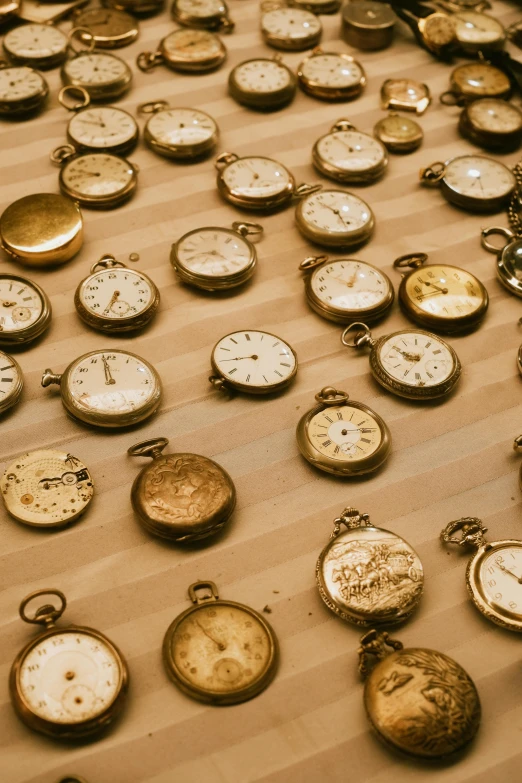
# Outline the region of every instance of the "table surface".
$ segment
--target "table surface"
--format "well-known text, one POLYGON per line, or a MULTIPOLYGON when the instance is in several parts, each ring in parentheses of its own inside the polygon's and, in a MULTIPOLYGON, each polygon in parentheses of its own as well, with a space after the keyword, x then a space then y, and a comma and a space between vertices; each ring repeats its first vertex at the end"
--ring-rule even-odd
MULTIPOLYGON (((355 52, 339 39, 340 16, 323 17, 325 47, 354 53, 367 70, 368 86, 361 98, 349 104, 322 103, 300 93, 290 107, 267 116, 239 107, 226 93, 229 68, 252 56, 273 53, 261 42, 257 4, 252 0, 230 0, 236 31, 225 39, 230 58, 220 71, 202 76, 182 76, 161 67, 147 75, 134 68, 136 53, 153 48, 174 26, 167 12, 142 23, 139 41, 117 53, 133 65, 134 88, 118 105, 134 113, 140 101, 160 99, 205 110, 217 119, 221 130, 220 151, 273 156, 290 168, 299 182, 321 181, 311 164, 312 143, 342 116, 369 133, 380 116, 378 92, 384 78, 414 76, 428 83, 436 100, 420 121, 426 136, 422 147, 411 156, 392 156, 387 173, 379 183, 357 190, 375 209, 376 235, 356 256, 385 270, 397 286, 400 277, 391 265, 399 254, 425 250, 432 261, 461 265, 484 281, 491 299, 487 320, 475 334, 451 339, 464 367, 457 393, 441 404, 416 404, 387 393, 371 378, 367 355, 350 352, 340 344, 340 328, 314 314, 306 305, 298 263, 316 250, 296 231, 292 208, 254 219, 219 200, 213 160, 183 166, 154 155, 142 142, 130 158, 141 167, 138 194, 121 209, 97 212, 85 210, 86 242, 73 261, 54 271, 25 271, 3 257, 0 270, 30 275, 50 294, 54 313, 51 329, 37 343, 17 355, 27 381, 21 403, 1 421, 1 470, 20 453, 39 448, 62 448, 84 460, 94 476, 97 494, 88 512, 67 531, 37 532, 2 514, 0 568, 0 777, 4 783, 52 783, 67 772, 84 776, 89 783, 310 783, 355 780, 366 783, 425 781, 488 783, 520 778, 522 716, 520 638, 485 621, 469 601, 465 585, 466 552, 442 547, 438 535, 447 522, 461 516, 481 516, 492 540, 521 537, 519 462, 510 445, 522 427, 521 383, 516 364, 521 303, 502 289, 495 276, 495 258, 480 247, 480 228, 506 224, 506 215, 476 216, 449 206, 438 192, 418 185, 421 166, 474 150, 457 132, 458 109, 442 106, 436 97, 447 88, 450 70, 413 45, 409 30, 400 31, 392 47, 377 53, 355 52), (405 537, 419 552, 426 571, 425 594, 414 618, 394 633, 407 645, 435 648, 457 659, 476 681, 483 705, 483 722, 475 744, 458 764, 441 768, 401 760, 385 749, 367 728, 357 667, 358 629, 337 619, 322 603, 314 583, 315 561, 331 532, 333 519, 348 504, 371 514, 372 521, 405 537), (63 622, 96 627, 116 642, 128 660, 132 683, 123 718, 105 738, 78 746, 61 745, 29 731, 13 714, 7 684, 10 663, 34 632, 18 618, 18 605, 27 592, 46 587, 62 589, 70 602, 63 622), (186 697, 169 681, 161 663, 161 641, 170 622, 189 606, 187 587, 199 578, 216 581, 221 597, 272 610, 268 617, 281 642, 281 665, 275 682, 255 700, 230 708, 207 707, 186 697), (238 507, 225 534, 199 547, 184 550, 149 536, 137 523, 130 505, 130 484, 145 462, 127 457, 127 447, 152 435, 169 437, 171 449, 209 455, 229 471, 238 489, 238 507), (164 382, 164 400, 159 414, 132 432, 104 432, 84 427, 66 417, 58 392, 40 387, 43 368, 61 371, 79 354, 106 347, 129 348, 154 363, 164 382), (298 453, 294 428, 323 385, 334 385, 377 410, 390 425, 394 450, 383 471, 364 480, 342 480, 314 470, 298 453), (170 244, 188 230, 209 225, 228 226, 240 217, 261 221, 266 234, 258 246, 259 268, 252 284, 230 295, 203 294, 178 283, 169 261, 170 244), (141 256, 135 266, 152 277, 161 290, 161 308, 151 327, 137 337, 107 337, 86 327, 74 313, 74 288, 104 252, 125 260, 135 251, 141 256), (270 400, 241 395, 229 400, 208 384, 210 351, 219 337, 238 328, 267 329, 289 341, 299 356, 298 378, 287 391, 270 400)), ((57 171, 48 154, 64 140, 68 117, 58 102, 59 72, 48 72, 53 95, 47 111, 34 120, 0 126, 0 207, 33 192, 57 192, 57 171)), ((374 329, 378 336, 409 325, 396 304, 389 318, 374 329)), ((497 4, 494 10, 505 23, 518 17, 516 7, 497 4)), ((295 67, 304 55, 292 53, 284 61, 295 67)), ((508 165, 518 160, 517 154, 501 157, 508 165)))

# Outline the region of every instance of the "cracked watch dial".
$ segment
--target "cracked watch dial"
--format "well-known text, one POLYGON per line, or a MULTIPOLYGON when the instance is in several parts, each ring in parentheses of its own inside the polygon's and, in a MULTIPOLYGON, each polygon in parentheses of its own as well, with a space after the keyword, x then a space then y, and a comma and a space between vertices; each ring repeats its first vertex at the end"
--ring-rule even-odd
POLYGON ((185 149, 187 155, 191 157, 209 149, 217 139, 218 129, 214 120, 207 114, 199 110, 188 108, 173 108, 160 111, 154 114, 147 123, 146 129, 152 143, 161 148, 169 148, 177 152, 182 156, 185 149))
POLYGON ((304 199, 299 204, 296 211, 296 218, 298 227, 305 236, 318 244, 348 247, 352 245, 360 244, 371 236, 374 220, 370 207, 361 199, 353 194, 339 190, 323 190, 304 199))
POLYGON ((357 461, 370 456, 375 453, 381 444, 383 435, 380 425, 370 413, 353 406, 348 403, 337 406, 330 406, 314 415, 308 426, 308 437, 315 448, 321 455, 342 462, 348 462, 357 461))
POLYGON ((213 351, 212 358, 212 366, 228 384, 252 392, 270 392, 289 383, 297 371, 297 360, 294 352, 290 346, 278 337, 269 333, 255 330, 235 332, 224 337, 218 342, 213 351))
POLYGON ((104 328, 109 328, 112 321, 117 329, 119 321, 142 317, 156 300, 157 292, 148 278, 137 271, 124 267, 98 270, 81 284, 78 291, 79 303, 91 318, 104 321, 104 328))
POLYGON ((27 24, 13 29, 6 33, 3 42, 3 48, 8 56, 20 62, 37 67, 39 63, 43 65, 47 61, 51 64, 53 60, 57 63, 66 56, 67 46, 67 37, 56 27, 46 24, 27 24))
POLYGON ((466 155, 454 158, 446 163, 443 181, 452 193, 465 199, 463 205, 473 208, 474 202, 480 209, 480 204, 495 199, 507 199, 515 187, 514 174, 502 163, 493 159, 477 155, 466 155))
POLYGON ((76 113, 68 124, 68 135, 72 143, 78 148, 97 150, 129 149, 133 145, 138 135, 138 126, 133 117, 125 111, 114 107, 91 106, 76 113))
POLYGON ((409 331, 391 335, 383 340, 379 349, 379 361, 387 375, 402 385, 414 387, 429 387, 439 385, 450 379, 455 371, 455 362, 452 354, 445 342, 433 335, 421 332, 409 331))
POLYGON ((189 233, 180 239, 176 247, 176 266, 180 265, 194 275, 216 278, 225 277, 243 272, 252 264, 252 246, 238 232, 216 228, 202 228, 189 233))
POLYGON ((128 161, 115 155, 104 153, 88 153, 73 157, 69 161, 65 161, 60 175, 60 183, 66 194, 71 196, 85 205, 94 204, 98 201, 110 205, 131 192, 136 181, 136 170, 128 161))
POLYGON ((308 11, 300 9, 283 7, 274 9, 263 14, 261 20, 261 29, 267 43, 277 48, 306 49, 318 40, 322 31, 322 26, 318 17, 308 11))

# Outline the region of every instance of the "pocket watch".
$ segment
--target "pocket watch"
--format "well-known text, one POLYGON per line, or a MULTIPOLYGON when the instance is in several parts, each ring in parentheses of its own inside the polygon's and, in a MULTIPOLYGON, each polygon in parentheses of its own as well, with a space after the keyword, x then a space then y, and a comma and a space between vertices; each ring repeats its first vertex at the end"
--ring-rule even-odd
POLYGON ((374 229, 375 221, 372 211, 366 202, 355 195, 341 190, 324 190, 319 193, 309 195, 298 204, 295 215, 297 227, 305 237, 318 245, 349 248, 363 244, 371 237, 374 229))
POLYGON ((54 374, 51 369, 46 369, 42 377, 42 386, 46 387, 52 384, 58 384, 63 405, 70 416, 87 424, 109 428, 124 427, 134 425, 146 419, 156 412, 161 402, 162 390, 160 377, 154 367, 145 360, 134 354, 123 350, 113 349, 108 351, 98 350, 87 353, 72 362, 62 374, 54 374))
POLYGON ((403 117, 394 112, 390 112, 388 116, 383 118, 376 123, 373 130, 374 135, 386 148, 389 152, 397 154, 407 154, 412 152, 419 148, 422 143, 424 135, 422 128, 417 122, 409 117, 403 117))
POLYGON ((276 4, 272 9, 261 13, 261 32, 264 40, 268 45, 280 50, 301 51, 311 48, 319 42, 323 31, 321 22, 315 14, 303 9, 276 4))
POLYGON ((390 280, 386 274, 369 263, 350 258, 330 259, 326 256, 312 256, 305 259, 298 268, 305 274, 305 294, 309 305, 318 314, 328 320, 344 324, 350 323, 354 318, 364 317, 366 321, 375 321, 387 314, 394 300, 394 291, 390 280))
POLYGON ((211 71, 220 67, 226 59, 227 54, 225 46, 217 35, 207 30, 180 29, 172 32, 160 41, 157 52, 146 51, 139 54, 136 61, 138 68, 144 72, 147 72, 162 64, 175 71, 197 73, 211 71))
POLYGON ((383 82, 380 93, 381 105, 382 110, 393 109, 404 111, 411 111, 421 115, 426 111, 430 104, 432 99, 429 87, 425 84, 409 78, 404 78, 400 79, 388 79, 383 82))
POLYGON ((364 690, 364 706, 369 723, 384 744, 416 758, 433 760, 444 759, 462 750, 472 741, 478 730, 481 717, 480 699, 472 679, 456 661, 442 653, 426 648, 404 648, 402 643, 389 637, 388 633, 371 629, 362 637, 358 652, 360 674, 366 680, 364 690), (387 647, 393 650, 389 655, 387 647))
POLYGON ((170 107, 165 100, 139 104, 138 113, 151 115, 147 121, 144 131, 144 139, 148 147, 158 154, 168 158, 191 161, 208 154, 214 150, 218 142, 219 134, 218 126, 212 117, 199 109, 170 107))
POLYGON ((324 14, 327 15, 336 13, 340 8, 341 4, 341 0, 289 0, 288 4, 289 6, 306 10, 316 15, 320 15, 324 14))
POLYGON ((138 126, 134 118, 128 112, 113 106, 92 106, 89 94, 84 88, 67 86, 61 89, 58 96, 59 101, 67 110, 72 112, 73 116, 68 125, 67 132, 67 140, 80 152, 87 151, 123 154, 132 151, 138 142, 139 132, 138 126))
POLYGON ((439 337, 428 332, 417 329, 407 329, 388 334, 374 340, 368 327, 362 323, 354 323, 347 327, 342 334, 341 340, 344 345, 350 348, 360 349, 368 346, 371 350, 370 355, 370 369, 375 380, 389 391, 399 396, 414 400, 436 399, 447 395, 456 387, 461 375, 461 365, 457 355, 453 348, 439 337), (348 340, 349 332, 357 328, 353 341, 348 340))
POLYGON ((354 60, 350 55, 333 52, 325 52, 317 46, 311 54, 300 63, 297 73, 299 85, 304 92, 318 99, 329 101, 344 101, 351 100, 359 96, 366 85, 366 76, 361 64, 354 60))
POLYGON ((406 22, 412 30, 419 45, 435 57, 445 60, 451 58, 456 41, 455 24, 454 17, 435 9, 415 0, 392 0, 391 4, 393 9, 402 21, 406 22))
POLYGON ((6 208, 0 217, 0 245, 13 260, 23 265, 43 267, 61 264, 71 259, 80 249, 83 243, 83 218, 78 204, 62 195, 41 193, 23 197, 6 208))
POLYGON ((425 264, 429 257, 424 253, 412 253, 397 258, 394 263, 395 268, 409 270, 402 278, 398 294, 401 306, 407 316, 422 326, 450 333, 465 330, 470 330, 478 326, 485 316, 488 308, 489 300, 487 291, 481 282, 468 271, 448 264, 425 264))
POLYGON ((250 108, 261 110, 272 110, 282 108, 290 103, 295 97, 297 82, 295 75, 282 61, 278 54, 271 58, 256 58, 242 62, 231 71, 228 81, 229 93, 237 102, 250 108))
POLYGON ((236 504, 236 493, 234 484, 230 476, 219 464, 204 456, 187 453, 161 454, 169 441, 165 438, 155 438, 140 442, 128 449, 129 455, 137 457, 151 457, 154 461, 140 471, 133 484, 131 492, 132 506, 142 525, 150 534, 179 543, 189 543, 212 536, 219 532, 231 517, 236 504))
POLYGON ((313 163, 317 170, 326 177, 341 182, 366 184, 375 181, 383 175, 388 163, 388 157, 386 149, 378 140, 365 133, 358 131, 350 121, 345 119, 340 119, 332 127, 329 133, 323 136, 315 143, 312 153, 313 163))
POLYGON ((518 297, 522 297, 522 238, 509 229, 502 227, 490 227, 482 230, 481 235, 481 245, 489 252, 497 255, 497 260, 496 269, 499 282, 511 293, 518 297), (505 240, 504 246, 499 246, 489 241, 489 237, 495 235, 502 236, 505 240))
POLYGON ((342 34, 344 39, 349 45, 361 50, 381 50, 391 45, 393 38, 397 17, 391 6, 370 0, 358 0, 358 2, 350 2, 343 6, 342 13, 342 34))
POLYGON ((127 46, 136 40, 139 34, 139 27, 135 18, 128 13, 109 8, 96 7, 78 11, 74 18, 74 23, 77 28, 83 28, 90 33, 79 33, 80 39, 87 42, 92 38, 96 47, 100 49, 113 49, 127 46))
POLYGON ((48 24, 27 24, 13 28, 6 33, 3 39, 3 51, 8 60, 14 65, 28 66, 38 69, 48 69, 53 68, 62 63, 67 58, 68 37, 58 28, 48 24))
POLYGON ((272 628, 258 612, 243 604, 228 600, 220 599, 216 585, 209 581, 193 583, 188 590, 193 606, 178 616, 168 628, 163 643, 163 660, 168 675, 185 694, 198 700, 216 705, 236 704, 257 696, 272 682, 277 670, 279 654, 277 638, 272 628))
POLYGON ((83 206, 95 209, 110 209, 119 206, 130 198, 135 192, 138 182, 138 168, 127 160, 108 152, 91 152, 77 153, 73 145, 62 145, 54 150, 51 156, 51 161, 60 166, 59 185, 63 194, 83 206))
POLYGON ((440 186, 443 196, 451 203, 463 209, 480 212, 495 212, 501 210, 509 200, 514 190, 516 184, 514 175, 504 164, 497 160, 479 155, 463 155, 451 159, 445 162, 437 162, 421 170, 420 177, 422 184, 433 187, 440 186))
POLYGON ((49 92, 49 87, 43 76, 37 71, 28 67, 10 67, 6 61, 0 60, 0 117, 14 118, 18 120, 33 115, 42 109, 47 99, 49 92))
POLYGON ((522 112, 514 105, 504 100, 492 98, 482 98, 470 102, 464 107, 459 120, 459 129, 462 135, 473 143, 488 149, 503 151, 513 150, 519 146, 522 135, 522 112))
POLYGON ((41 335, 50 325, 52 314, 51 302, 41 287, 29 279, 8 273, 0 274, 0 344, 7 345, 11 344, 24 345, 29 343, 41 335))
POLYGON ((19 717, 29 728, 57 739, 78 739, 99 733, 115 720, 124 706, 129 678, 127 664, 118 648, 102 633, 88 627, 72 625, 62 628, 54 625, 66 609, 66 599, 63 593, 54 589, 43 589, 29 594, 20 604, 20 616, 25 622, 42 626, 38 635, 32 638, 18 654, 11 668, 9 686, 13 706, 19 717), (46 603, 29 616, 27 606, 41 596, 52 597, 52 603, 46 603))
POLYGON ((217 388, 226 392, 235 390, 256 395, 262 395, 280 391, 288 386, 293 380, 297 372, 298 364, 297 357, 290 345, 280 338, 268 332, 257 330, 242 330, 231 333, 220 339, 213 349, 211 357, 212 374, 208 380, 217 388), (234 354, 245 354, 239 356, 234 354))
POLYGON ((455 34, 459 47, 464 53, 472 55, 479 53, 484 54, 490 51, 503 48, 506 40, 506 32, 502 24, 495 18, 489 15, 472 10, 462 10, 452 16, 455 26, 455 34))
POLYGON ((165 0, 102 0, 103 7, 113 8, 117 10, 127 12, 135 17, 144 18, 150 17, 159 14, 164 8, 165 4, 165 0))
POLYGON ((384 420, 373 410, 361 402, 349 400, 349 394, 326 386, 315 397, 318 404, 302 416, 298 424, 296 434, 298 447, 304 458, 318 469, 337 476, 350 478, 375 471, 386 461, 391 450, 391 434, 384 420))
POLYGON ((72 57, 63 64, 61 71, 62 82, 67 86, 82 87, 86 90, 92 101, 106 101, 120 97, 130 88, 132 80, 132 73, 126 62, 120 58, 112 54, 95 50, 95 41, 87 28, 73 28, 69 34, 69 45, 74 53, 72 57), (81 34, 85 41, 88 35, 90 39, 89 49, 76 48, 75 40, 81 34))
POLYGON ((522 541, 510 539, 488 542, 485 537, 486 529, 479 518, 467 517, 449 523, 441 533, 442 543, 473 547, 477 550, 469 562, 466 571, 466 583, 471 599, 479 611, 489 620, 511 631, 522 632, 522 541))
POLYGON ((20 398, 24 384, 22 370, 14 358, 0 350, 0 352, 0 389, 0 414, 6 411, 17 404, 20 398))
POLYGON ((450 77, 450 90, 440 95, 440 101, 447 105, 460 105, 468 101, 486 97, 504 99, 509 98, 512 88, 508 75, 498 68, 485 61, 476 62, 463 64, 454 69, 450 77))
POLYGON ((259 156, 252 156, 240 157, 234 153, 224 152, 219 155, 215 164, 218 171, 217 182, 218 191, 224 199, 236 206, 253 210, 274 210, 286 205, 293 198, 304 198, 307 194, 314 193, 321 189, 321 185, 296 184, 294 177, 286 167, 270 158, 259 156))
POLYGON ((104 254, 91 268, 89 276, 80 282, 76 290, 74 300, 76 310, 83 321, 93 328, 103 332, 116 333, 131 331, 143 328, 156 314, 160 301, 160 293, 154 282, 146 274, 130 268, 110 254, 104 254))
POLYGON ((259 224, 246 222, 234 222, 231 229, 216 227, 207 227, 193 230, 185 234, 172 246, 170 260, 180 280, 185 283, 207 291, 215 291, 228 290, 242 285, 253 276, 257 265, 257 255, 255 246, 247 237, 261 237, 264 228, 259 224))
POLYGON ((179 24, 192 28, 200 28, 227 33, 231 33, 235 27, 234 23, 229 16, 229 10, 224 0, 173 0, 171 7, 171 17, 179 24))
POLYGON ((55 450, 37 450, 22 455, 13 461, 6 469, 0 481, 0 488, 6 509, 10 515, 23 524, 40 528, 61 528, 78 519, 86 510, 92 500, 94 492, 93 480, 85 464, 69 453, 55 450))

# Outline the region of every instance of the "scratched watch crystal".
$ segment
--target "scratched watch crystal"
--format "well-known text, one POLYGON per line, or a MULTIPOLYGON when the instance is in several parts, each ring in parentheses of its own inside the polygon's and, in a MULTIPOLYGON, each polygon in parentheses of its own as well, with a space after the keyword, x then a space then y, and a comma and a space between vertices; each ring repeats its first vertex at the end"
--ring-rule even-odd
POLYGON ((137 124, 134 118, 124 110, 110 106, 90 106, 76 112, 70 121, 67 130, 68 139, 79 151, 105 151, 114 153, 127 152, 133 148, 137 142, 139 133, 137 124))
POLYGON ((321 192, 309 195, 298 204, 295 215, 297 226, 304 236, 319 245, 350 248, 362 244, 369 239, 373 232, 375 220, 371 209, 367 203, 354 194, 340 190, 322 190, 321 192))
POLYGON ((32 341, 48 328, 51 320, 52 310, 50 300, 42 289, 34 282, 19 276, 8 274, 0 274, 0 344, 25 344, 32 341))
POLYGON ((27 24, 10 30, 5 35, 3 41, 3 49, 7 57, 13 64, 30 66, 36 68, 51 68, 59 64, 67 57, 67 38, 62 31, 53 25, 43 24, 27 24))

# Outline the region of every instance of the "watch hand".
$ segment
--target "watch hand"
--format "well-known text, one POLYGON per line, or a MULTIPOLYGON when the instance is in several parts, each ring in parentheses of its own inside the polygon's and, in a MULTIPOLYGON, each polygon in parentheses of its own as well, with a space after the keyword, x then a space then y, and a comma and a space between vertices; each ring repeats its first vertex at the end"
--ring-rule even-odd
POLYGON ((421 299, 443 294, 447 293, 447 290, 436 290, 438 291, 427 292, 429 293, 419 295, 418 298, 421 299))
POLYGON ((98 122, 91 120, 82 120, 81 123, 83 124, 87 124, 94 125, 98 127, 106 127, 106 124, 102 121, 98 121, 98 122))
POLYGON ((120 295, 120 291, 114 291, 113 295, 112 295, 111 299, 103 312, 104 315, 108 313, 110 310, 112 306, 117 300, 120 295))
POLYGON ((521 585, 522 583, 522 577, 519 577, 514 573, 508 569, 503 565, 499 563, 497 563, 498 567, 504 572, 509 574, 515 578, 521 585))
POLYGON ((329 209, 340 219, 344 226, 345 225, 349 225, 350 221, 346 222, 339 211, 333 207, 332 207, 324 202, 319 201, 320 204, 328 209, 329 209))
POLYGON ((199 622, 200 621, 196 621, 196 623, 207 637, 215 644, 217 645, 218 649, 222 651, 226 649, 226 644, 225 646, 222 642, 218 642, 199 622))
POLYGON ((6 301, 2 302, 2 304, 3 307, 9 307, 16 306, 17 303, 13 301, 6 301))
POLYGON ((443 293, 445 294, 449 293, 447 288, 441 288, 434 283, 427 281, 422 280, 419 276, 419 281, 423 284, 427 286, 430 286, 443 293))
POLYGON ((244 359, 250 359, 257 360, 259 357, 256 355, 251 355, 253 356, 237 357, 230 359, 224 359, 220 360, 223 362, 228 361, 236 361, 244 359))
POLYGON ((107 360, 105 356, 103 355, 102 354, 102 359, 104 367, 105 379, 105 384, 108 385, 112 385, 116 383, 111 374, 110 368, 107 360))

